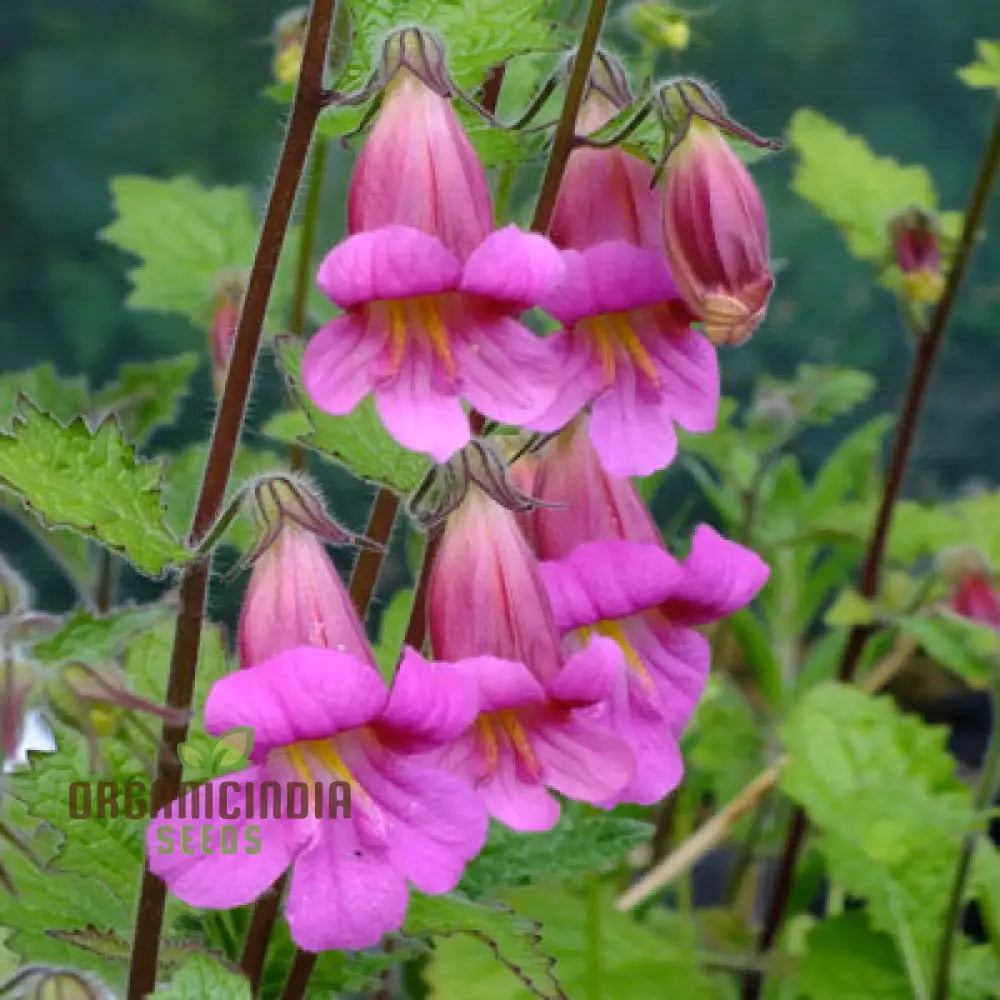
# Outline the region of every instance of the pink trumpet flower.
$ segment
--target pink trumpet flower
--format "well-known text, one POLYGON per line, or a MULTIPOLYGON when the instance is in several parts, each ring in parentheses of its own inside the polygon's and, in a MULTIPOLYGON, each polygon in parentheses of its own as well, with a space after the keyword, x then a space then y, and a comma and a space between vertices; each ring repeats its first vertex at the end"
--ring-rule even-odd
POLYGON ((663 196, 663 220, 666 251, 673 277, 685 301, 702 322, 704 333, 713 344, 738 346, 746 342, 763 319, 774 283, 770 265, 768 228, 763 202, 749 173, 718 128, 695 112, 689 119, 686 132, 667 158, 663 196))
POLYGON ((216 682, 205 704, 206 729, 216 735, 241 726, 253 729, 255 740, 250 767, 199 786, 158 814, 147 830, 146 844, 150 867, 177 896, 194 907, 226 909, 252 902, 290 866, 291 876, 285 910, 294 942, 307 951, 366 948, 402 925, 407 906, 408 881, 430 894, 449 891, 484 843, 488 821, 481 802, 465 781, 428 763, 426 749, 447 743, 469 726, 476 713, 475 693, 452 666, 425 662, 414 650, 407 650, 389 693, 375 669, 346 653, 307 647, 286 651, 249 670, 238 671, 216 682))
MULTIPOLYGON (((541 303, 564 327, 552 340, 562 380, 553 405, 532 425, 543 430, 557 430, 586 405, 592 404, 591 437, 604 466, 616 475, 646 475, 669 464, 677 452, 675 422, 691 431, 708 431, 714 428, 719 394, 719 371, 713 346, 689 325, 692 318, 675 285, 664 257, 659 198, 652 186, 652 170, 647 163, 620 149, 578 149, 571 154, 554 213, 551 238, 564 250, 565 274, 561 283, 541 303)), ((584 132, 599 128, 620 109, 595 88, 584 103, 579 124, 584 132)))
POLYGON ((729 615, 748 603, 766 582, 769 568, 753 553, 702 525, 695 532, 690 555, 680 563, 658 545, 611 541, 594 542, 577 547, 564 559, 540 564, 559 628, 570 651, 600 635, 612 639, 622 651, 627 669, 619 678, 612 695, 600 710, 602 719, 631 746, 638 766, 631 782, 604 803, 609 806, 625 801, 651 805, 674 789, 684 772, 678 743, 703 691, 710 665, 710 643, 694 628, 729 615))
POLYGON ((453 744, 440 752, 440 762, 473 781, 491 815, 516 830, 545 830, 556 823, 561 807, 546 788, 595 804, 610 798, 631 779, 635 763, 629 747, 595 716, 594 707, 610 694, 624 666, 616 644, 599 636, 568 658, 561 654, 559 634, 536 563, 518 529, 513 514, 473 487, 460 508, 448 519, 429 582, 429 629, 436 658, 452 661, 478 692, 480 716, 453 744))
POLYGON ((563 266, 557 250, 543 237, 510 226, 493 232, 490 197, 484 172, 451 105, 450 85, 437 64, 415 73, 414 38, 422 39, 422 58, 436 51, 431 37, 418 32, 397 43, 410 61, 398 64, 385 88, 383 108, 354 170, 349 201, 349 237, 331 250, 318 271, 318 285, 345 313, 321 328, 304 352, 302 382, 317 406, 332 414, 347 414, 371 393, 386 429, 404 446, 445 461, 471 439, 463 399, 485 415, 504 422, 527 425, 551 403, 556 387, 551 347, 514 318, 522 311, 537 304, 561 276, 563 266))

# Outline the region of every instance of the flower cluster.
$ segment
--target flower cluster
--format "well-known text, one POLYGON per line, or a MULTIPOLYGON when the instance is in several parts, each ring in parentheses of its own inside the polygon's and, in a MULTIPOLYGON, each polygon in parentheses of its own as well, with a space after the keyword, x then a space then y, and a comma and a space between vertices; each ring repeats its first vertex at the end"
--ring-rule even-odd
MULTIPOLYGON (((236 641, 242 669, 216 683, 204 708, 210 733, 248 726, 256 736, 246 769, 188 791, 180 806, 211 844, 215 793, 228 781, 238 801, 250 785, 300 783, 308 796, 329 781, 350 789, 345 814, 239 816, 234 824, 258 826, 255 852, 158 853, 159 833, 178 809, 160 812, 147 834, 150 866, 182 900, 203 907, 248 904, 291 868, 285 908, 293 938, 305 950, 369 947, 403 923, 409 882, 428 894, 451 890, 484 842, 489 817, 519 831, 541 831, 557 823, 561 796, 608 809, 620 803, 654 804, 675 788, 683 772, 679 742, 707 679, 711 649, 699 628, 744 607, 765 583, 769 570, 755 554, 699 526, 684 559, 673 556, 628 477, 669 465, 678 447, 674 425, 705 432, 714 425, 720 381, 714 343, 741 342, 761 317, 770 283, 762 209, 752 182, 711 122, 686 123, 690 142, 667 169, 666 199, 654 188, 652 166, 619 148, 579 147, 570 155, 548 237, 495 227, 485 173, 458 119, 439 44, 423 32, 407 28, 386 42, 381 111, 354 169, 348 211, 350 235, 325 256, 317 281, 343 313, 316 333, 303 358, 303 383, 315 403, 332 414, 346 414, 370 394, 388 431, 404 446, 459 465, 468 472, 431 551, 425 594, 430 657, 407 647, 388 687, 375 666, 364 628, 322 543, 345 541, 303 483, 257 492, 265 534, 257 547, 236 641), (489 442, 474 443, 465 403, 486 417, 550 434, 506 471, 489 442), (563 327, 549 339, 535 335, 518 317, 532 307, 545 308, 563 327), (473 451, 485 461, 485 473, 469 472, 473 451)), ((577 123, 581 135, 598 130, 630 101, 621 69, 599 56, 577 123)))

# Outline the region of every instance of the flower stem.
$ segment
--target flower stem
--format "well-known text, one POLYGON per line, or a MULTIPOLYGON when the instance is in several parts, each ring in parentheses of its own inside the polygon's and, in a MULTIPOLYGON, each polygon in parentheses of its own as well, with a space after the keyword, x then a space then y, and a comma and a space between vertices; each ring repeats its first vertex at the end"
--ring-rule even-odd
MULTIPOLYGON (((237 326, 230 365, 208 449, 207 461, 190 533, 190 544, 195 547, 214 523, 224 499, 253 378, 263 322, 294 201, 318 116, 324 105, 323 74, 335 0, 314 0, 295 98, 237 326)), ((191 707, 211 560, 211 555, 194 559, 185 567, 180 580, 180 610, 177 620, 167 688, 167 706, 186 712, 191 707)), ((165 884, 147 866, 143 871, 129 971, 128 1000, 140 1000, 155 989, 166 894, 165 884)), ((172 723, 164 725, 157 759, 157 800, 150 804, 154 811, 178 794, 182 767, 175 751, 187 735, 187 725, 172 723)))
POLYGON ((585 906, 586 985, 586 1000, 601 1000, 603 994, 601 980, 601 910, 602 906, 600 877, 592 872, 587 876, 585 906))
MULTIPOLYGON (((963 231, 943 292, 927 327, 919 337, 893 446, 882 499, 867 551, 858 589, 862 597, 871 598, 877 595, 883 562, 895 507, 901 490, 926 393, 989 202, 1000 161, 1000 116, 998 112, 982 155, 978 172, 964 219, 963 231)), ((783 850, 777 879, 758 942, 759 951, 764 952, 772 946, 780 929, 791 892, 798 858, 807 830, 807 819, 802 809, 796 809, 783 850)), ((839 670, 839 679, 846 682, 853 680, 861 654, 873 632, 871 626, 855 626, 849 636, 839 670)), ((760 995, 763 980, 759 974, 747 974, 743 984, 742 1000, 756 1000, 760 995)))
POLYGON ((576 122, 607 7, 607 0, 590 0, 587 17, 574 60, 564 102, 553 140, 531 226, 532 231, 543 233, 548 231, 559 188, 576 137, 575 130, 576 122))
POLYGON ((364 548, 359 553, 352 572, 349 585, 350 596, 360 618, 364 623, 399 505, 399 497, 391 490, 383 486, 378 492, 373 503, 365 536, 382 548, 364 548))
MULTIPOLYGON (((965 837, 961 848, 945 918, 937 960, 932 1000, 947 1000, 950 985, 952 957, 959 926, 965 892, 980 831, 974 831, 965 837)), ((977 813, 983 813, 991 804, 996 794, 1000 772, 1000 675, 994 679, 991 695, 992 724, 991 731, 974 797, 974 806, 977 813)))

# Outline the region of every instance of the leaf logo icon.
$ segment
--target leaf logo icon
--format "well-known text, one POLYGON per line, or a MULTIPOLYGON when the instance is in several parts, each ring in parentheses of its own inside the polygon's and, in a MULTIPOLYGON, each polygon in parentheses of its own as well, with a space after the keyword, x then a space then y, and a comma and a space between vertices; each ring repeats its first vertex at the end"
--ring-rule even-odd
POLYGON ((177 752, 179 758, 189 772, 188 780, 205 780, 250 767, 249 756, 253 749, 254 733, 250 727, 237 727, 214 738, 202 734, 180 745, 177 752))

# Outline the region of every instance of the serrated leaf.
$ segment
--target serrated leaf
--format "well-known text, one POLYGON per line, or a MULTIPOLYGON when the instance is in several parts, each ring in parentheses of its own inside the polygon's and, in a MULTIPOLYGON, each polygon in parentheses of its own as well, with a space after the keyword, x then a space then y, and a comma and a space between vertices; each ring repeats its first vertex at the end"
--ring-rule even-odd
POLYGON ((979 688, 987 686, 1000 668, 1000 635, 995 628, 952 614, 942 613, 928 616, 906 616, 895 620, 900 629, 917 640, 926 653, 942 665, 958 675, 969 685, 979 688))
POLYGON ((563 813, 557 826, 549 831, 528 836, 513 832, 498 824, 492 825, 488 842, 477 857, 468 866, 459 887, 471 897, 477 898, 501 888, 520 885, 542 878, 555 878, 591 871, 609 862, 618 860, 634 847, 649 840, 653 827, 647 822, 613 815, 580 817, 567 809, 563 813))
POLYGON ((168 985, 157 989, 151 996, 150 1000, 193 1000, 251 1000, 252 995, 249 982, 243 974, 225 965, 216 958, 200 952, 192 952, 183 963, 168 985))
MULTIPOLYGON (((677 997, 686 1000, 709 1000, 714 995, 709 982, 696 964, 691 924, 668 912, 656 914, 656 929, 644 926, 627 915, 615 911, 611 894, 603 890, 596 901, 598 915, 595 935, 586 925, 587 907, 580 896, 559 885, 551 884, 513 889, 503 897, 518 913, 540 922, 541 948, 556 960, 555 970, 567 998, 592 995, 596 985, 589 980, 593 963, 601 970, 601 995, 620 1000, 648 1000, 652 997, 677 997), (594 963, 590 959, 595 946, 599 951, 594 963)), ((529 1000, 533 994, 508 975, 488 950, 459 938, 437 941, 427 976, 434 1000, 450 1000, 458 996, 472 1000, 529 1000)))
POLYGON ((550 1000, 565 1000, 565 995, 552 973, 553 960, 539 949, 538 926, 501 906, 473 902, 456 895, 428 896, 412 891, 404 928, 406 933, 417 936, 450 937, 456 935, 472 936, 488 946, 492 953, 482 949, 494 965, 497 960, 527 988, 527 994, 550 1000))
POLYGON ((313 404, 301 385, 300 373, 302 344, 286 338, 279 341, 277 348, 279 363, 287 378, 290 391, 302 408, 301 412, 311 429, 302 435, 302 416, 282 414, 268 422, 262 430, 265 435, 284 441, 296 441, 340 462, 361 478, 387 485, 402 493, 410 492, 421 482, 431 465, 427 456, 408 451, 398 444, 383 427, 371 397, 364 399, 350 414, 335 417, 325 413, 313 404), (285 437, 291 430, 293 437, 285 437))
POLYGON ((186 561, 190 554, 167 527, 162 499, 161 466, 157 463, 140 460, 113 419, 107 419, 93 432, 80 417, 65 426, 30 403, 14 421, 11 433, 0 432, 0 484, 14 492, 50 526, 72 528, 95 539, 128 559, 146 575, 161 576, 168 566, 186 561))
POLYGON ((0 427, 9 429, 11 417, 18 411, 21 398, 31 400, 37 408, 50 413, 62 421, 68 421, 90 408, 87 381, 81 376, 60 377, 51 363, 46 363, 32 369, 4 374, 0 378, 0 427))
POLYGON ((806 953, 801 963, 796 985, 808 1000, 911 1000, 911 988, 897 951, 890 936, 872 930, 864 912, 854 911, 818 923, 810 931, 806 940, 806 953))
POLYGON ((116 413, 124 430, 133 441, 142 442, 157 428, 172 423, 175 418, 191 377, 198 366, 199 360, 197 354, 189 353, 175 357, 146 363, 122 365, 116 382, 105 387, 93 396, 91 407, 103 414, 116 413))
POLYGON ((946 731, 899 712, 888 698, 876 698, 844 684, 817 684, 795 705, 781 730, 790 758, 781 775, 781 788, 805 809, 818 832, 817 846, 828 863, 831 879, 851 894, 865 899, 873 927, 892 936, 901 952, 913 955, 926 976, 934 956, 962 837, 978 825, 968 790, 955 777, 955 762, 945 748, 946 731))
POLYGON ((140 176, 119 176, 110 181, 116 219, 99 234, 103 239, 140 258, 140 264, 128 271, 133 287, 126 303, 132 308, 181 313, 202 327, 210 322, 216 280, 223 271, 249 267, 253 257, 258 227, 248 188, 205 188, 187 176, 164 181, 140 176))
POLYGON ((968 87, 978 89, 996 89, 1000 94, 1000 41, 994 41, 980 38, 976 43, 977 61, 959 69, 956 74, 968 87))
MULTIPOLYGON (((877 156, 861 138, 849 134, 842 127, 812 109, 802 109, 793 116, 789 131, 789 143, 798 156, 792 184, 794 190, 840 229, 851 252, 860 259, 883 265, 889 258, 888 222, 896 215, 909 208, 920 207, 930 212, 937 210, 937 196, 931 176, 924 166, 903 166, 891 158, 877 156)), ((942 219, 943 227, 948 233, 957 230, 955 212, 942 219)))
POLYGON ((132 640, 175 614, 177 609, 170 603, 162 603, 127 608, 102 616, 96 616, 87 610, 79 610, 70 614, 57 631, 31 646, 31 657, 38 662, 55 663, 72 660, 94 663, 106 661, 114 656, 132 640))

